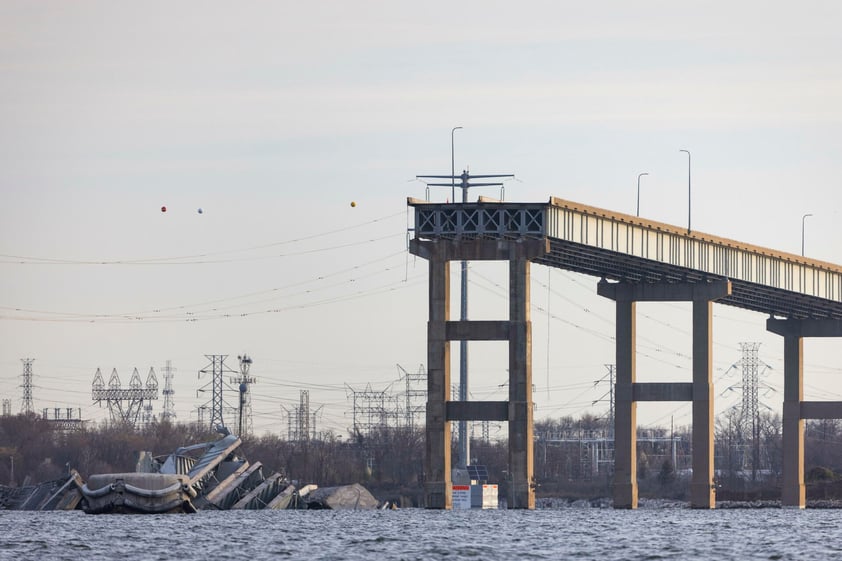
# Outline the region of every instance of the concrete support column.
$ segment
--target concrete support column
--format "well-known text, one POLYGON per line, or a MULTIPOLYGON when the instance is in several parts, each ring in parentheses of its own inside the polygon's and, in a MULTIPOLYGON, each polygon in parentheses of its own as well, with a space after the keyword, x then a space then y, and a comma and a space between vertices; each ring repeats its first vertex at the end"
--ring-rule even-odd
POLYGON ((617 378, 615 396, 615 459, 614 508, 637 508, 636 453, 636 401, 660 401, 693 400, 693 477, 691 481, 691 506, 695 508, 711 508, 715 507, 713 439, 712 328, 712 313, 713 301, 731 294, 731 283, 723 279, 700 283, 641 283, 637 284, 600 282, 597 288, 598 294, 616 301, 616 356, 617 378), (637 383, 635 357, 635 303, 639 301, 659 302, 670 301, 691 301, 693 306, 693 383, 637 383))
POLYGON ((416 239, 410 240, 410 251, 428 260, 430 264, 428 343, 428 392, 426 422, 425 467, 425 504, 427 508, 452 509, 452 487, 450 422, 466 420, 509 420, 509 468, 511 488, 509 499, 510 508, 533 509, 535 505, 533 477, 534 463, 530 301, 530 260, 550 253, 549 239, 520 239, 514 240, 461 239, 429 241, 416 239), (510 309, 508 321, 449 321, 449 264, 453 260, 509 260, 510 274, 510 309), (454 340, 464 341, 475 340, 509 341, 509 401, 487 402, 450 401, 450 344, 454 340))
POLYGON ((532 386, 530 296, 530 262, 521 256, 510 259, 509 290, 510 308, 509 365, 509 466, 511 477, 511 485, 508 499, 510 508, 525 509, 535 509, 535 499, 533 482, 534 468, 534 455, 532 386))
POLYGON ((835 419, 842 418, 842 402, 803 402, 803 337, 842 337, 842 319, 782 319, 768 318, 766 329, 784 337, 784 393, 782 427, 783 431, 782 438, 783 465, 782 470, 782 507, 805 508, 806 498, 804 480, 804 419, 835 419))
POLYGON ((693 299, 693 314, 692 343, 693 395, 692 416, 693 420, 692 457, 693 476, 691 482, 691 508, 715 508, 715 490, 713 481, 714 465, 714 413, 714 404, 712 378, 712 314, 713 302, 707 299, 693 299))
POLYGON ((801 416, 801 403, 803 399, 803 338, 799 335, 791 333, 784 336, 784 394, 782 424, 782 443, 783 455, 782 478, 782 506, 787 507, 804 508, 806 503, 804 480, 804 422, 801 416))
POLYGON ((615 445, 614 486, 614 508, 623 509, 636 509, 638 504, 636 445, 636 403, 633 399, 633 386, 636 376, 636 356, 635 352, 636 328, 636 302, 619 299, 616 303, 616 368, 614 434, 615 445))
POLYGON ((428 333, 428 384, 426 413, 425 480, 425 507, 432 509, 452 509, 451 453, 451 432, 446 413, 450 389, 450 344, 446 336, 446 323, 449 319, 450 307, 449 262, 438 255, 432 255, 429 260, 429 310, 428 333))

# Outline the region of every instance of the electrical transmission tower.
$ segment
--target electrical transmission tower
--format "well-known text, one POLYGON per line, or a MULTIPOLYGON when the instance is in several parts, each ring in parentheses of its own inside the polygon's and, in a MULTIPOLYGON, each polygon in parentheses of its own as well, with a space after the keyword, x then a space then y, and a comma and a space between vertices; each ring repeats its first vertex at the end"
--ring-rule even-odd
POLYGON ((282 406, 287 414, 288 422, 288 440, 292 442, 298 442, 310 440, 316 440, 318 433, 316 428, 317 416, 322 406, 311 412, 308 390, 300 390, 300 396, 299 405, 289 410, 282 406))
POLYGON ((309 439, 309 390, 300 390, 300 396, 299 405, 291 410, 287 410, 288 422, 288 440, 294 442, 304 441, 309 439))
POLYGON ((33 375, 32 364, 35 359, 27 358, 21 360, 23 364, 22 382, 21 386, 22 390, 22 399, 21 414, 27 414, 34 413, 33 396, 32 387, 33 389, 33 375))
POLYGON ((101 369, 97 368, 92 385, 92 400, 100 405, 105 401, 108 407, 112 423, 120 423, 136 427, 140 413, 144 408, 144 403, 158 399, 158 382, 153 369, 151 367, 144 386, 136 367, 134 370, 128 388, 123 388, 117 371, 113 368, 107 387, 102 376, 101 369))
POLYGON ((147 402, 141 408, 142 412, 140 416, 140 422, 143 427, 148 427, 153 424, 156 420, 151 402, 147 402))
POLYGON ((594 383, 595 386, 608 380, 609 386, 609 390, 598 399, 593 401, 592 405, 594 405, 600 402, 608 401, 609 407, 607 426, 607 435, 609 439, 613 439, 614 423, 614 406, 615 404, 614 395, 616 367, 612 364, 606 364, 605 366, 608 371, 605 375, 594 383))
POLYGON ((381 391, 373 390, 369 383, 364 390, 355 390, 348 386, 346 392, 351 394, 353 401, 353 430, 355 435, 368 436, 376 429, 385 429, 395 425, 393 419, 398 418, 397 405, 397 396, 390 396, 387 389, 381 391), (393 406, 387 408, 387 402, 393 406))
POLYGON ((399 364, 398 365, 400 379, 404 379, 406 383, 405 400, 405 423, 407 428, 414 428, 416 425, 416 418, 420 417, 423 422, 426 409, 426 402, 427 392, 426 387, 427 375, 423 364, 419 366, 418 372, 414 373, 410 373, 399 364))
POLYGON ((11 416, 12 406, 11 399, 2 399, 2 407, 0 410, 0 416, 11 416))
POLYGON ((248 355, 244 354, 238 356, 239 365, 240 371, 238 376, 230 378, 230 382, 236 385, 239 392, 239 436, 249 435, 253 433, 253 427, 251 399, 251 391, 250 386, 257 382, 256 378, 251 377, 249 373, 250 368, 253 361, 248 355))
POLYGON ((176 415, 173 396, 175 392, 173 388, 172 383, 176 369, 172 367, 170 360, 166 360, 166 364, 163 368, 163 373, 165 385, 163 390, 164 400, 163 409, 161 413, 161 422, 175 422, 176 415))
MULTIPOLYGON (((759 359, 760 342, 739 342, 742 353, 742 359, 730 368, 740 367, 742 376, 741 386, 731 386, 727 390, 742 389, 742 397, 738 420, 738 434, 742 445, 747 446, 750 442, 751 448, 752 480, 756 480, 757 472, 761 467, 761 443, 759 410, 761 405, 759 398, 761 388, 772 391, 772 388, 760 381, 760 376, 768 366, 759 359)), ((744 467, 748 462, 748 457, 744 457, 743 462, 744 467)))
POLYGON ((739 343, 742 351, 742 380, 743 388, 741 412, 741 422, 743 433, 750 435, 752 446, 752 479, 755 480, 761 463, 761 443, 759 409, 759 391, 761 385, 759 379, 761 362, 758 358, 760 343, 756 342, 739 343))
POLYGON ((760 343, 752 343, 744 342, 739 344, 742 351, 742 388, 741 425, 744 434, 748 434, 753 439, 759 436, 758 409, 758 371, 758 351, 760 343))
POLYGON ((199 407, 199 423, 203 422, 205 412, 210 410, 210 420, 209 425, 212 431, 220 427, 227 427, 225 420, 225 415, 237 411, 224 400, 223 391, 226 387, 230 391, 236 391, 223 381, 225 373, 236 374, 234 370, 227 367, 224 362, 228 355, 204 355, 212 362, 199 371, 198 376, 201 380, 202 375, 210 373, 212 378, 208 383, 197 391, 197 395, 207 391, 212 391, 212 397, 210 401, 199 407))
POLYGON ((309 392, 308 390, 302 390, 300 393, 300 399, 298 420, 299 428, 298 426, 299 438, 302 440, 309 440, 309 423, 310 415, 309 392))

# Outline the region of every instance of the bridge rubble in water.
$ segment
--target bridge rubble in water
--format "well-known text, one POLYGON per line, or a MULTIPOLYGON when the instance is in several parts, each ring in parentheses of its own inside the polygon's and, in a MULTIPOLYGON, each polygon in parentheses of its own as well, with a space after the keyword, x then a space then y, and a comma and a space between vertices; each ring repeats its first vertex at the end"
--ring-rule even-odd
POLYGON ((153 458, 147 451, 141 454, 135 472, 92 474, 86 483, 75 470, 69 470, 66 477, 36 485, 13 487, 0 486, 0 510, 82 510, 89 514, 112 513, 194 513, 200 510, 329 509, 375 509, 383 506, 365 487, 355 484, 320 489, 316 484, 298 485, 278 471, 265 477, 261 461, 250 463, 239 450, 242 442, 238 436, 228 434, 216 441, 181 447, 165 457, 153 458))

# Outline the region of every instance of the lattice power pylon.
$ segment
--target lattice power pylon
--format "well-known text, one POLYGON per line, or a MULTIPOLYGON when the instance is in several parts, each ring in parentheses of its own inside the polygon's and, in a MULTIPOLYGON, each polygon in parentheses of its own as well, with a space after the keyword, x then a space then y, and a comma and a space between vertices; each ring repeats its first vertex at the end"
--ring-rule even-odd
POLYGON ((236 391, 224 381, 225 374, 236 374, 236 372, 225 365, 226 355, 204 355, 212 362, 199 371, 199 379, 204 374, 210 373, 212 378, 208 383, 197 391, 197 395, 209 391, 213 393, 210 401, 199 407, 199 415, 200 423, 204 422, 204 413, 209 410, 210 414, 209 426, 211 430, 215 430, 219 427, 227 427, 224 417, 238 411, 224 400, 223 392, 226 388, 231 392, 236 391))
POLYGON ((24 414, 34 413, 33 396, 32 387, 33 389, 33 373, 32 364, 35 359, 27 358, 21 360, 23 364, 22 382, 21 386, 22 390, 22 400, 21 413, 24 414))
POLYGON ((117 371, 113 368, 107 387, 102 376, 101 370, 97 368, 92 385, 92 398, 94 402, 100 405, 105 401, 109 410, 111 422, 124 424, 136 427, 142 409, 145 403, 158 399, 158 382, 153 369, 151 367, 144 386, 136 367, 134 370, 128 388, 123 388, 117 371))
POLYGON ((353 401, 353 430, 356 435, 369 436, 374 429, 390 428, 396 425, 394 419, 398 418, 397 396, 391 396, 388 392, 388 388, 381 391, 373 390, 369 383, 364 390, 355 390, 347 386, 347 392, 351 393, 353 401))
POLYGON ((288 420, 288 440, 294 442, 309 440, 309 420, 310 416, 309 395, 309 390, 300 390, 300 397, 298 406, 287 412, 288 420))
POLYGON ((170 360, 166 360, 166 364, 163 368, 163 373, 165 385, 163 390, 164 400, 163 408, 161 414, 161 422, 174 422, 176 418, 176 415, 173 396, 175 392, 173 388, 172 383, 176 369, 172 367, 170 360))
MULTIPOLYGON (((768 390, 773 389, 760 381, 760 375, 768 366, 759 359, 760 342, 739 342, 742 353, 742 359, 730 368, 740 367, 742 376, 741 386, 731 386, 727 390, 741 389, 742 397, 738 420, 738 431, 741 448, 746 449, 751 444, 751 461, 752 479, 755 479, 763 461, 763 455, 759 411, 761 404, 759 398, 761 388, 768 390)), ((743 466, 748 467, 749 457, 747 453, 743 458, 743 466)))
POLYGON ((301 390, 300 394, 299 413, 298 419, 299 427, 299 435, 301 440, 309 440, 309 425, 310 415, 309 390, 301 390))
POLYGON ((12 407, 12 403, 11 399, 3 399, 0 405, 0 416, 11 416, 12 407))
POLYGON ((398 363, 399 374, 402 379, 405 379, 406 384, 405 399, 405 409, 404 413, 406 426, 412 428, 416 426, 417 419, 421 419, 423 425, 425 421, 424 417, 426 410, 427 387, 426 389, 427 375, 423 364, 419 366, 419 370, 415 373, 410 373, 398 363))
POLYGON ((322 407, 321 405, 314 411, 311 410, 308 390, 300 390, 299 404, 291 409, 282 406, 287 415, 288 423, 288 440, 291 442, 299 442, 311 440, 316 440, 318 436, 317 427, 317 418, 322 407))
POLYGON ((753 439, 757 437, 759 428, 758 419, 758 395, 759 369, 758 350, 761 343, 753 342, 739 343, 742 351, 742 390, 741 423, 744 434, 750 435, 753 439))
POLYGON ((601 402, 607 401, 609 405, 607 423, 609 438, 613 439, 615 402, 614 398, 615 382, 616 368, 614 364, 606 364, 605 366, 608 372, 600 379, 594 383, 595 386, 606 381, 608 382, 608 391, 598 399, 593 401, 592 404, 595 405, 601 402))

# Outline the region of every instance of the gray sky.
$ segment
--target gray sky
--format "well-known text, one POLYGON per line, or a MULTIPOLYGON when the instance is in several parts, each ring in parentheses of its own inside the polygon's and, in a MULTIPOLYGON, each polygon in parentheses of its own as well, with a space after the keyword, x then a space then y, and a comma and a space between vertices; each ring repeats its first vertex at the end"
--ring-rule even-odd
MULTIPOLYGON (((807 256, 842 264, 838 230, 842 200, 842 7, 836 2, 692 2, 242 2, 4 2, 0 3, 0 395, 20 410, 22 358, 35 358, 35 408, 79 406, 88 420, 107 415, 90 401, 90 385, 97 367, 107 377, 115 367, 126 385, 134 367, 143 375, 170 360, 176 369, 175 399, 179 420, 189 420, 210 395, 196 396, 207 354, 253 357, 255 429, 286 431, 283 407, 292 408, 306 388, 320 427, 343 433, 352 421, 346 387, 401 390, 397 364, 414 373, 426 359, 426 263, 406 254, 407 196, 426 196, 415 174, 449 173, 452 126, 457 170, 517 175, 504 189, 507 201, 545 201, 551 196, 634 214, 638 173, 642 173, 641 216, 681 226, 687 222, 687 158, 679 149, 692 151, 693 230, 799 254, 804 213, 807 256)), ((596 279, 534 266, 532 287, 536 418, 605 411, 607 386, 593 386, 613 360, 613 304, 595 295, 596 279)), ((765 316, 715 305, 714 350, 719 412, 739 402, 740 373, 728 368, 741 359, 739 342, 760 342, 766 385, 779 389, 760 398, 778 410, 782 383, 782 340, 765 332, 765 316)), ((639 380, 688 381, 690 361, 690 308, 681 304, 639 305, 639 380)), ((810 399, 840 399, 838 341, 806 341, 806 393, 810 399)), ((505 399, 506 361, 502 343, 471 343, 471 392, 474 399, 505 399)), ((471 268, 471 318, 505 318, 506 275, 503 265, 476 264, 471 268)), ((689 404, 642 404, 640 423, 688 423, 689 404)), ((450 190, 432 187, 431 199, 444 201, 450 190)))

